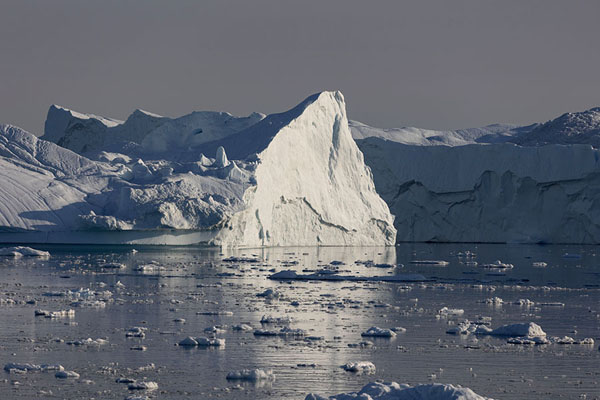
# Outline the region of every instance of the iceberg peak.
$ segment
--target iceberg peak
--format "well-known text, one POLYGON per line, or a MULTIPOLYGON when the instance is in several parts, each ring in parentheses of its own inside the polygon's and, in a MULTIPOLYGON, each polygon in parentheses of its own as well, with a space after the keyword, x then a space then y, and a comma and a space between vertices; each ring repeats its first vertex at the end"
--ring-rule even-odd
POLYGON ((225 150, 223 146, 219 146, 217 149, 216 153, 215 166, 223 168, 224 167, 228 166, 229 164, 225 150))

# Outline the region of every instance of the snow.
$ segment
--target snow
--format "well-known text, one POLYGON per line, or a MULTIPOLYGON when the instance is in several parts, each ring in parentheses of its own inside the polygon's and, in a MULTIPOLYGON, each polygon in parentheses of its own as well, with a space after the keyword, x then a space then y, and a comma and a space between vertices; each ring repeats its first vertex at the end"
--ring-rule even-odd
POLYGON ((0 187, 0 241, 74 243, 205 244, 246 247, 296 245, 389 245, 395 242, 393 219, 387 206, 375 191, 371 173, 350 134, 343 96, 338 92, 324 92, 312 96, 290 111, 265 117, 259 114, 238 118, 226 113, 199 112, 175 120, 136 110, 123 124, 51 106, 44 137, 60 143, 60 147, 12 126, 0 126, 0 179, 8 183, 0 187))
POLYGON ((401 385, 395 382, 371 382, 366 385, 358 392, 345 393, 327 397, 314 394, 308 394, 304 400, 351 400, 355 399, 374 400, 486 400, 487 398, 477 394, 470 389, 448 384, 427 384, 411 386, 405 384, 401 385))

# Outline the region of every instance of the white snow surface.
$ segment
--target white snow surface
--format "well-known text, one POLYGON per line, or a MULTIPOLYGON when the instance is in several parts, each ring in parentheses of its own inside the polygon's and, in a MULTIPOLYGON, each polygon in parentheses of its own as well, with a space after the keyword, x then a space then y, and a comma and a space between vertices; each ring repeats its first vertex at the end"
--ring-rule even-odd
POLYGON ((371 382, 366 385, 358 392, 345 393, 327 397, 314 394, 308 394, 304 400, 409 400, 492 400, 477 394, 470 389, 456 385, 446 384, 426 384, 411 386, 394 382, 371 382))
POLYGON ((0 125, 0 176, 6 184, 0 186, 0 241, 182 244, 203 243, 225 246, 338 245, 389 245, 395 242, 393 219, 386 204, 376 193, 371 173, 350 133, 342 93, 322 92, 308 98, 290 111, 265 117, 256 113, 240 119, 227 113, 199 112, 173 120, 138 110, 122 123, 53 106, 50 110, 44 138, 51 139, 62 146, 38 138, 16 127, 0 125))

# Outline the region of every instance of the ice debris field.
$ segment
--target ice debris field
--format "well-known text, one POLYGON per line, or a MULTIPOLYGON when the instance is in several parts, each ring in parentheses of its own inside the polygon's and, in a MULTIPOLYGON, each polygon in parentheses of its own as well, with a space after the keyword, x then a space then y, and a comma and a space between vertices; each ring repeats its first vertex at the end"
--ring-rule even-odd
POLYGON ((391 245, 402 242, 581 243, 600 243, 599 184, 600 108, 565 114, 549 122, 520 126, 505 124, 451 131, 435 131, 417 128, 379 129, 348 119, 344 96, 339 92, 323 92, 312 95, 290 110, 268 116, 257 112, 241 118, 225 112, 199 111, 174 119, 137 109, 124 121, 74 111, 54 104, 49 110, 41 138, 10 125, 0 125, 0 241, 7 243, 204 244, 228 247, 352 245, 391 245))
POLYGON ((600 273, 596 246, 479 244, 405 244, 394 247, 296 247, 229 250, 202 247, 53 245, 2 248, 0 259, 0 359, 4 370, 0 382, 0 399, 58 398, 149 399, 289 399, 322 400, 371 399, 400 400, 600 398, 600 273))

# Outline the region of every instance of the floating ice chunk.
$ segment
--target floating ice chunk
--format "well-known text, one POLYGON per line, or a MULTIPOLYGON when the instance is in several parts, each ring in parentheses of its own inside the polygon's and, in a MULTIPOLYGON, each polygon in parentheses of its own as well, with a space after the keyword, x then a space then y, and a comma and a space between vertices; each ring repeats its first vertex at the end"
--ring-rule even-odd
POLYGON ((25 256, 30 257, 37 257, 46 258, 50 257, 50 253, 46 251, 43 251, 24 246, 18 246, 12 247, 0 248, 0 256, 13 257, 21 257, 25 256))
POLYGON ((476 330, 477 326, 469 321, 467 320, 466 320, 462 322, 451 328, 446 331, 447 334, 462 335, 467 335, 474 332, 476 330))
POLYGON ((546 333, 542 329, 540 326, 532 322, 527 323, 521 323, 506 325, 497 328, 491 331, 489 334, 495 336, 525 337, 545 337, 546 333))
POLYGON ((363 387, 359 392, 352 392, 326 397, 311 393, 306 396, 304 400, 392 400, 491 400, 477 394, 468 388, 464 388, 458 385, 442 384, 428 384, 411 386, 407 385, 401 385, 395 382, 371 382, 363 387))
POLYGON ((217 316, 233 316, 233 312, 229 311, 206 311, 204 312, 196 312, 196 315, 217 316))
POLYGON ((124 269, 126 268, 125 264, 119 263, 106 263, 100 265, 100 268, 105 269, 115 270, 124 269))
POLYGON ((451 309, 447 307, 444 307, 438 311, 438 315, 443 317, 454 316, 459 316, 464 314, 464 310, 462 309, 451 309))
POLYGON ((254 257, 249 257, 241 256, 239 257, 231 256, 222 260, 223 262, 238 263, 258 263, 263 261, 258 258, 254 257))
POLYGON ((512 303, 513 304, 525 307, 531 307, 535 305, 535 302, 532 301, 528 299, 520 299, 512 303))
POLYGON ((496 297, 492 297, 494 298, 489 298, 482 301, 483 303, 497 306, 500 305, 504 304, 504 302, 502 298, 496 297))
POLYGON ((72 340, 64 342, 68 345, 79 346, 100 346, 105 345, 109 343, 109 341, 105 339, 99 338, 95 340, 90 338, 86 338, 88 339, 72 340))
POLYGON ((180 346, 187 347, 191 347, 198 346, 198 343, 193 337, 189 336, 179 342, 178 345, 180 346))
POLYGON ((284 327, 279 330, 268 330, 258 329, 254 331, 254 336, 276 336, 289 337, 287 336, 301 337, 306 335, 306 331, 299 329, 293 329, 288 327, 284 327))
POLYGON ((45 372, 46 371, 64 371, 64 367, 62 365, 58 364, 42 364, 40 367, 41 370, 45 372))
POLYGON ((358 343, 352 343, 348 344, 348 347, 352 348, 356 348, 361 347, 359 348, 373 347, 374 345, 374 343, 370 341, 366 340, 358 343))
POLYGON ((589 345, 593 345, 594 343, 594 338, 575 339, 571 337, 567 336, 562 337, 564 338, 557 338, 555 339, 555 343, 560 344, 574 344, 589 345))
POLYGON ((226 332, 226 329, 222 326, 212 326, 204 329, 204 332, 207 333, 217 334, 221 334, 226 332))
POLYGON ((69 371, 63 370, 55 373, 55 377, 59 379, 78 379, 80 376, 77 372, 73 371, 69 371))
POLYGON ((241 369, 243 370, 232 371, 227 374, 226 379, 229 380, 244 380, 249 381, 270 380, 274 380, 275 378, 272 370, 255 369, 251 370, 247 369, 241 369))
POLYGON ((352 372, 359 374, 375 374, 376 370, 375 366, 372 362, 364 361, 358 362, 349 362, 342 366, 345 371, 352 372))
POLYGON ((511 344, 524 345, 538 345, 549 344, 550 342, 546 337, 538 336, 534 337, 514 337, 507 339, 507 343, 511 344))
POLYGON ((39 310, 35 310, 34 315, 37 316, 43 316, 46 318, 56 319, 61 318, 74 318, 75 316, 75 310, 69 309, 70 310, 53 311, 49 311, 43 310, 37 309, 39 310))
POLYGON ((537 306, 543 306, 560 307, 564 307, 565 305, 564 303, 558 302, 541 302, 537 304, 539 305, 537 306))
POLYGON ((389 329, 385 329, 374 326, 370 328, 366 331, 361 333, 361 336, 366 337, 387 337, 389 338, 397 336, 395 332, 389 329))
POLYGON ((221 347, 225 346, 225 339, 218 338, 196 337, 195 339, 198 344, 198 346, 203 347, 221 347))
POLYGON ((32 371, 38 371, 42 370, 40 365, 25 363, 8 363, 4 365, 4 370, 7 372, 14 372, 19 371, 23 372, 32 371))
POLYGON ((140 382, 135 382, 128 385, 128 389, 131 390, 140 390, 153 391, 158 389, 158 385, 156 382, 150 381, 142 381, 140 382))
POLYGON ((422 265, 441 266, 445 266, 449 265, 449 262, 442 260, 414 260, 410 262, 411 264, 422 265))
POLYGON ((288 324, 291 322, 291 318, 286 316, 287 317, 275 317, 268 315, 263 315, 261 319, 261 324, 288 324))
POLYGON ((144 338, 145 336, 145 331, 148 329, 144 327, 133 327, 129 329, 128 329, 125 334, 126 337, 133 337, 144 338))
POLYGON ((500 269, 510 269, 514 268, 514 264, 504 263, 499 260, 493 261, 495 262, 479 265, 483 268, 500 269))
POLYGON ((280 293, 279 293, 274 290, 269 288, 270 289, 267 289, 263 292, 256 295, 258 297, 262 297, 266 299, 275 299, 280 297, 281 296, 280 293))
POLYGON ((233 331, 251 331, 255 329, 251 326, 246 324, 240 324, 238 325, 233 325, 232 328, 233 331))
POLYGON ((163 271, 164 271, 165 267, 155 264, 147 264, 143 265, 140 265, 134 268, 134 271, 139 272, 143 274, 148 274, 157 273, 163 271))

